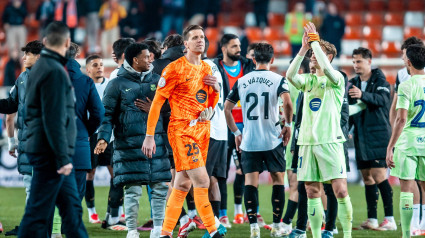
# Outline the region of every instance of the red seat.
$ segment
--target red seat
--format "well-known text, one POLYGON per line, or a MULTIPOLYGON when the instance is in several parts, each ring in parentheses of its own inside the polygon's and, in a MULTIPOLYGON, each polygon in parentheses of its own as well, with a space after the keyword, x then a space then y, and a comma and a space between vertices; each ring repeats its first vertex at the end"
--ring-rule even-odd
POLYGON ((374 27, 365 26, 363 29, 363 35, 365 40, 381 40, 382 38, 382 27, 378 26, 374 27))
POLYGON ((382 0, 370 0, 368 3, 369 12, 370 11, 385 11, 387 7, 386 5, 386 1, 382 0))
POLYGON ((423 28, 413 27, 405 27, 404 30, 404 39, 414 36, 419 37, 417 38, 422 38, 423 34, 423 28))
POLYGON ((361 39, 363 34, 362 33, 362 27, 354 27, 346 26, 345 30, 344 39, 361 39))
POLYGON ((280 27, 266 27, 263 32, 264 36, 264 39, 269 42, 271 42, 277 40, 287 40, 286 36, 283 34, 282 29, 284 28, 280 27))
POLYGON ((380 56, 382 51, 381 42, 378 40, 364 40, 362 43, 362 47, 369 49, 372 53, 374 58, 375 57, 380 56))
POLYGON ((290 56, 291 54, 291 47, 288 41, 273 41, 272 44, 274 51, 277 56, 290 56))
POLYGON ((364 11, 365 9, 365 5, 363 1, 361 0, 358 0, 354 1, 349 1, 349 11, 364 11))
POLYGON ((397 71, 396 70, 386 69, 382 69, 383 72, 385 76, 387 81, 392 85, 394 85, 396 80, 397 75, 397 71))
POLYGON ((383 23, 383 14, 380 12, 376 12, 374 13, 367 13, 365 16, 365 24, 368 25, 382 25, 383 23))
POLYGON ((207 56, 210 58, 215 58, 217 54, 217 51, 218 45, 216 41, 211 41, 210 39, 210 43, 207 51, 207 56))
POLYGON ((283 26, 285 21, 285 16, 283 14, 273 13, 268 13, 268 18, 269 26, 273 27, 274 26, 283 26))
POLYGON ((410 11, 423 11, 424 8, 425 10, 425 2, 422 0, 409 0, 407 4, 407 10, 410 11))
POLYGON ((359 12, 360 13, 355 12, 353 13, 349 13, 345 14, 345 17, 346 25, 351 26, 358 26, 363 24, 363 13, 359 12))
POLYGON ((400 42, 392 42, 384 41, 382 44, 382 50, 383 54, 384 54, 388 57, 400 57, 401 55, 401 46, 400 42))
POLYGON ((262 40, 263 39, 262 30, 260 28, 256 27, 248 27, 245 29, 246 35, 250 42, 257 42, 262 40))
POLYGON ((395 12, 404 11, 405 7, 404 1, 396 0, 389 0, 388 5, 388 10, 391 12, 395 12))
POLYGON ((384 18, 385 20, 385 25, 403 25, 404 19, 404 14, 402 13, 386 13, 384 18))
POLYGON ((211 27, 207 27, 205 30, 205 35, 208 39, 210 41, 217 41, 220 33, 218 28, 211 27))

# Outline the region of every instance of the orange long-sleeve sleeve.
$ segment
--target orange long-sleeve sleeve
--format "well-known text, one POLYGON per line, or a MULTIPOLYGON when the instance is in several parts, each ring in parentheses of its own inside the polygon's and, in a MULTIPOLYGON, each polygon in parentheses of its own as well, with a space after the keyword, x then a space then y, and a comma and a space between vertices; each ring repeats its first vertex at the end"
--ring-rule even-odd
POLYGON ((207 107, 211 107, 214 108, 218 102, 219 98, 219 92, 214 91, 211 86, 210 88, 210 92, 209 96, 208 103, 207 107))
POLYGON ((147 130, 146 134, 149 135, 154 135, 155 133, 156 124, 157 124, 162 106, 166 100, 167 98, 163 96, 158 93, 156 93, 151 106, 148 117, 147 126, 147 130))

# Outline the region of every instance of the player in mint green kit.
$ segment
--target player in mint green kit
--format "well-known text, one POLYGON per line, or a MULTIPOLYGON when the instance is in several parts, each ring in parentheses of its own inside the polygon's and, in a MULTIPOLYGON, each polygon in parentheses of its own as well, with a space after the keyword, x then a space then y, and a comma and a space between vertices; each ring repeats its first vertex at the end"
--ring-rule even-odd
POLYGON ((399 178, 401 187, 400 200, 400 214, 402 230, 402 238, 410 237, 410 225, 413 213, 413 192, 416 185, 415 179, 421 181, 420 186, 424 189, 425 181, 425 120, 424 116, 425 106, 425 46, 413 45, 407 48, 405 62, 408 72, 411 76, 411 78, 399 85, 397 103, 396 107, 397 115, 393 128, 392 135, 387 150, 387 164, 391 169, 391 175, 399 178))
POLYGON ((314 238, 321 237, 322 214, 323 210, 321 196, 320 183, 331 182, 338 202, 338 215, 344 234, 344 238, 351 238, 352 224, 352 206, 347 189, 345 156, 343 148, 344 136, 340 126, 341 110, 345 89, 344 78, 341 73, 333 69, 330 62, 336 55, 335 46, 326 41, 320 40, 313 23, 309 22, 304 28, 305 30, 302 47, 287 71, 287 79, 297 88, 304 92, 304 99, 303 116, 298 139, 299 151, 297 179, 305 182, 308 200, 308 216, 314 238), (297 74, 299 68, 305 54, 311 48, 313 52, 311 61, 316 69, 316 74, 297 74))

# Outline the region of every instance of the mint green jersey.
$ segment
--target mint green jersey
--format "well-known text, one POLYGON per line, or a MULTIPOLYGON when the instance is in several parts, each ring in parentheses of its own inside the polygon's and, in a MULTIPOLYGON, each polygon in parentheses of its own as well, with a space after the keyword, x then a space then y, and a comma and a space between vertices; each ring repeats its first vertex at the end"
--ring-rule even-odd
POLYGON ((345 91, 345 84, 343 75, 337 71, 334 71, 335 77, 338 78, 338 83, 334 84, 327 76, 321 76, 319 77, 313 74, 303 74, 299 76, 305 79, 300 81, 304 82, 300 85, 299 89, 304 92, 304 102, 302 120, 297 145, 316 145, 330 143, 344 142, 345 138, 340 126, 341 110, 343 102, 343 98, 345 91))
POLYGON ((293 114, 296 115, 297 101, 297 100, 300 90, 299 90, 294 86, 290 83, 288 83, 290 94, 291 101, 293 106, 293 114))
POLYGON ((396 147, 407 155, 412 156, 421 156, 425 155, 425 119, 424 115, 425 109, 425 75, 416 75, 399 85, 398 92, 398 97, 396 109, 404 109, 408 110, 407 115, 407 121, 399 138, 395 146, 396 147))

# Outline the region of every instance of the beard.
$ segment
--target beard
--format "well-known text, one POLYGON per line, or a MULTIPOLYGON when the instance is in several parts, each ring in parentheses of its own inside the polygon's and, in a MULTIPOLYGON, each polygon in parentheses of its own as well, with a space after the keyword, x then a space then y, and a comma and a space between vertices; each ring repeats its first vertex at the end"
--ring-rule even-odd
POLYGON ((239 55, 235 55, 227 53, 227 57, 234 61, 237 61, 241 59, 241 56, 239 55))

